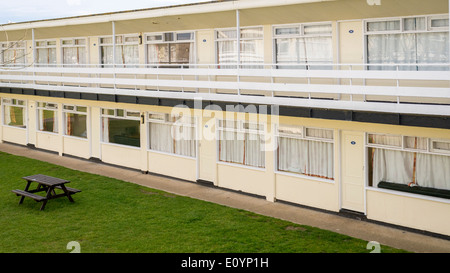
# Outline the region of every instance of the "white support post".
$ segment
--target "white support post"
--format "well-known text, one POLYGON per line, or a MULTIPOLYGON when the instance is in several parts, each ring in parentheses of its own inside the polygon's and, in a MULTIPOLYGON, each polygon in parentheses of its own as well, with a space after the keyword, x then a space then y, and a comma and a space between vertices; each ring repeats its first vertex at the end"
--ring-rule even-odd
MULTIPOLYGON (((240 56, 241 52, 240 45, 240 11, 238 10, 236 10, 236 27, 237 45, 237 80, 239 85, 240 79, 239 73, 240 65, 240 56)), ((240 89, 238 86, 238 95, 240 95, 240 89)))
POLYGON ((33 27, 32 32, 32 57, 33 67, 35 66, 36 58, 36 53, 35 36, 35 30, 33 27))

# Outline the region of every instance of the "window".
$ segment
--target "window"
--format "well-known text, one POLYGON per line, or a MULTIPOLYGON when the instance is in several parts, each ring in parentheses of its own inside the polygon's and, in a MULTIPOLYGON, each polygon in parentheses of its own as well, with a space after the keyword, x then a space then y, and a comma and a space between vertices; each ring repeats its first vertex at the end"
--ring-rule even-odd
POLYGON ((152 150, 175 154, 192 157, 196 157, 196 133, 195 118, 190 116, 185 116, 181 115, 175 116, 169 114, 157 113, 149 113, 149 134, 150 138, 149 143, 149 148, 152 150))
POLYGON ((264 168, 265 166, 264 136, 264 125, 256 123, 230 120, 219 120, 218 123, 219 161, 234 163, 250 166, 264 168))
POLYGON ((26 105, 25 101, 21 100, 13 99, 8 99, 4 98, 3 101, 3 117, 4 115, 3 124, 5 125, 18 127, 22 128, 26 128, 26 105))
POLYGON ((7 66, 17 66, 24 65, 26 62, 26 42, 22 41, 18 41, 14 42, 10 42, 0 43, 0 64, 7 66))
POLYGON ((67 105, 63 105, 63 113, 65 129, 65 135, 83 138, 87 138, 87 107, 83 106, 67 105))
MULTIPOLYGON (((421 16, 419 17, 412 17, 378 20, 365 22, 365 29, 367 48, 367 63, 372 64, 405 64, 397 68, 400 70, 448 70, 448 66, 428 66, 425 64, 444 64, 449 62, 449 53, 448 44, 449 40, 448 25, 448 17, 436 16, 421 16)), ((385 66, 371 65, 367 68, 375 70, 396 70, 397 66, 385 66)))
POLYGON ((371 134, 368 134, 367 142, 369 161, 369 186, 378 187, 382 184, 390 183, 390 184, 407 186, 411 187, 416 186, 441 190, 450 190, 450 140, 438 140, 421 137, 380 134, 371 134))
POLYGON ((174 32, 168 32, 170 33, 152 34, 146 35, 147 64, 189 64, 195 62, 194 53, 194 33, 190 32, 182 32, 178 33, 174 32))
POLYGON ((140 112, 131 110, 117 109, 102 109, 102 130, 103 142, 107 143, 111 143, 125 145, 129 146, 140 147, 140 112))
POLYGON ((274 28, 275 61, 278 68, 305 68, 310 69, 325 68, 322 66, 317 66, 316 64, 328 64, 333 62, 332 37, 332 27, 331 23, 320 23, 316 24, 304 24, 285 26, 278 26, 274 28), (307 66, 311 64, 313 66, 307 66))
MULTIPOLYGON (((122 35, 116 36, 116 40, 115 43, 116 47, 115 58, 115 64, 122 64, 127 67, 131 67, 136 66, 139 62, 139 51, 138 47, 140 38, 138 34, 133 35, 122 35)), ((100 44, 101 64, 111 65, 114 64, 113 51, 113 42, 112 37, 104 37, 100 39, 100 44)))
POLYGON ((87 61, 86 38, 75 38, 73 39, 62 39, 61 42, 62 51, 63 59, 63 64, 74 65, 86 64, 88 62, 87 61))
POLYGON ((334 149, 333 130, 325 129, 280 125, 278 128, 278 152, 277 169, 278 171, 294 173, 308 176, 321 178, 330 180, 334 180, 334 149))
POLYGON ((38 102, 37 104, 38 120, 38 130, 41 131, 47 132, 58 133, 58 105, 55 103, 38 102))
POLYGON ((56 56, 56 40, 44 40, 40 41, 36 41, 36 60, 39 65, 53 65, 57 63, 56 56))
MULTIPOLYGON (((251 65, 254 64, 261 64, 264 62, 263 41, 263 27, 250 27, 248 28, 241 28, 240 33, 240 64, 246 64, 244 68, 260 68, 262 65, 251 65)), ((226 29, 222 30, 216 30, 217 62, 223 68, 235 68, 232 66, 222 66, 226 63, 234 65, 238 63, 237 52, 238 52, 237 45, 237 38, 236 29, 226 29)))

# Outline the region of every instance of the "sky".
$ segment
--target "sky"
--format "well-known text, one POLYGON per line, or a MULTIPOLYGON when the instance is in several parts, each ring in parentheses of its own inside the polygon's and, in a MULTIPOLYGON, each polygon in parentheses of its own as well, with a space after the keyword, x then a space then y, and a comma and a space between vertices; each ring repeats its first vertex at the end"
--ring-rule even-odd
POLYGON ((21 22, 66 17, 101 13, 119 11, 131 10, 167 6, 210 1, 211 0, 14 0, 0 0, 0 24, 14 23, 21 22))

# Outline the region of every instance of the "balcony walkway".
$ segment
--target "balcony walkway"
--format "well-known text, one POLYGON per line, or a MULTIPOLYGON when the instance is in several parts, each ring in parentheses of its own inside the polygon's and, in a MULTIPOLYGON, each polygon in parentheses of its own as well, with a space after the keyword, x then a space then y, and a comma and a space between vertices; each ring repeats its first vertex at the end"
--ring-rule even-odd
POLYGON ((119 65, 107 67, 103 65, 68 66, 38 67, 0 67, 0 88, 9 88, 72 92, 173 99, 231 102, 260 105, 274 105, 294 107, 308 107, 328 109, 423 115, 450 116, 450 66, 441 64, 405 65, 383 65, 382 71, 380 66, 365 64, 328 64, 300 66, 285 65, 280 69, 279 65, 271 64, 223 65, 191 64, 186 66, 132 65, 119 65))
POLYGON ((414 252, 423 253, 450 253, 450 239, 443 239, 374 223, 367 221, 348 218, 335 214, 278 202, 269 202, 263 199, 224 189, 206 186, 200 184, 182 181, 165 177, 146 174, 137 171, 70 157, 62 157, 55 154, 11 144, 0 143, 0 151, 16 155, 28 157, 77 170, 106 176, 179 195, 186 196, 231 207, 245 210, 264 215, 289 221, 298 224, 312 226, 368 241, 375 241, 381 244, 414 252))

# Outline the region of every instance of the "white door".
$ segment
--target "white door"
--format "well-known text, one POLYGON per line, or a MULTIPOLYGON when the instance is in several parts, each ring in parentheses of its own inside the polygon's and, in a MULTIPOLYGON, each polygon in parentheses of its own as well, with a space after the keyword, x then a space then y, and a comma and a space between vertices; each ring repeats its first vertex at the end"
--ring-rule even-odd
POLYGON ((347 131, 342 131, 341 138, 341 171, 342 175, 341 188, 341 208, 358 212, 365 212, 364 183, 364 133, 347 131))

